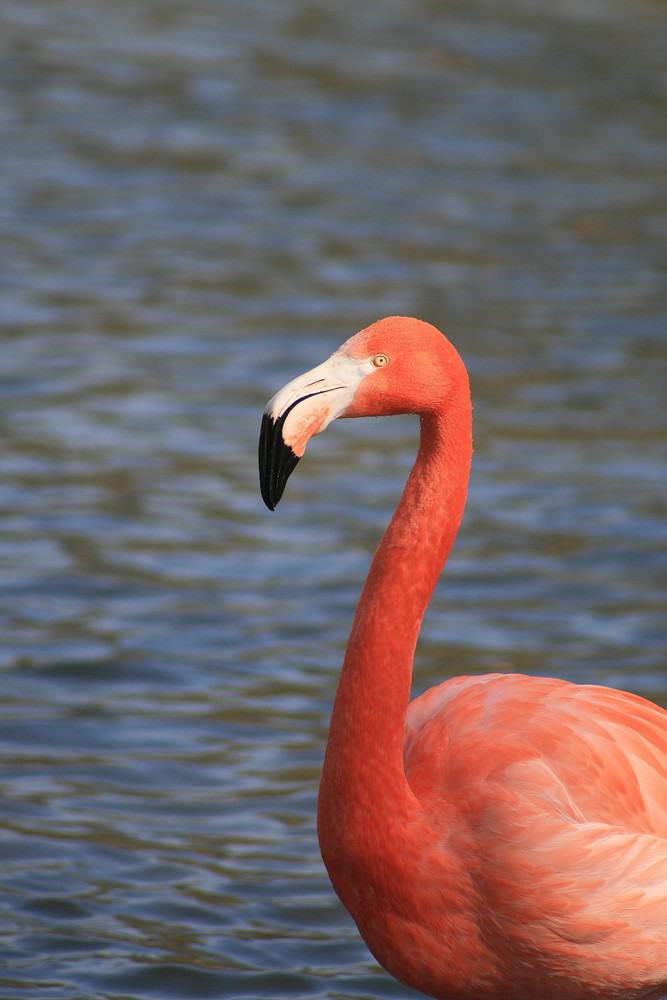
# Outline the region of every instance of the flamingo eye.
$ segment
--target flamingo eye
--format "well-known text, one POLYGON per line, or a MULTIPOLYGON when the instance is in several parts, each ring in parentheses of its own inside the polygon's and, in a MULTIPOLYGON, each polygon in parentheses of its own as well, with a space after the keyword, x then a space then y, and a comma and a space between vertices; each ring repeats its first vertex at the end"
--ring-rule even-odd
POLYGON ((372 358, 372 363, 374 367, 380 368, 386 366, 389 360, 387 356, 383 354, 378 354, 372 358))

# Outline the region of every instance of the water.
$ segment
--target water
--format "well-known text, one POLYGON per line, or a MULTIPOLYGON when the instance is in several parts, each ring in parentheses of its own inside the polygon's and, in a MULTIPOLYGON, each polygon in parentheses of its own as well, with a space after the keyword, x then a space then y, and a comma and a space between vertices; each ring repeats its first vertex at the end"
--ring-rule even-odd
POLYGON ((2 111, 3 230, 0 602, 2 623, 1 996, 8 998, 395 998, 412 996, 375 966, 324 877, 314 832, 316 789, 330 705, 354 603, 370 557, 414 454, 415 425, 409 420, 342 422, 312 444, 275 515, 263 510, 257 489, 254 452, 264 401, 289 378, 320 361, 348 335, 384 314, 417 314, 448 330, 468 363, 473 385, 476 448, 469 506, 459 541, 425 623, 414 680, 417 691, 450 674, 510 668, 631 688, 667 705, 667 449, 667 75, 667 15, 663 4, 630 0, 471 2, 353 3, 119 0, 5 0, 0 16, 5 49, 2 111))

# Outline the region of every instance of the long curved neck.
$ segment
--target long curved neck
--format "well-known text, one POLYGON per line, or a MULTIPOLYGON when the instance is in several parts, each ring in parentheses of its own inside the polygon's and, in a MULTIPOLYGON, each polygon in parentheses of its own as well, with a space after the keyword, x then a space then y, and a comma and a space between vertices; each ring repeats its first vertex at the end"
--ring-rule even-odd
POLYGON ((467 379, 462 379, 445 411, 422 416, 419 453, 395 513, 375 555, 357 607, 333 709, 320 791, 319 832, 325 862, 328 842, 335 852, 334 841, 360 824, 386 823, 389 800, 394 813, 409 805, 412 796, 406 782, 403 761, 404 723, 410 692, 414 652, 423 615, 454 540, 464 509, 472 450, 470 397, 467 379))

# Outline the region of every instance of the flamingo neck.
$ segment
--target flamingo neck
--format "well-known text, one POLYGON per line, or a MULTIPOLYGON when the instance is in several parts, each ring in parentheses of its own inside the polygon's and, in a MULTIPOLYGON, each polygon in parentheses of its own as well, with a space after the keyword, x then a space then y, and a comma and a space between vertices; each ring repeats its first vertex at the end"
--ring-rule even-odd
POLYGON ((386 826, 388 814, 406 819, 406 811, 416 805, 405 777, 403 758, 404 724, 410 693, 414 652, 423 616, 458 530, 465 503, 472 449, 470 399, 467 379, 458 387, 458 398, 450 401, 446 411, 421 416, 420 449, 398 506, 375 555, 357 607, 333 708, 320 790, 318 824, 322 854, 328 867, 336 866, 342 844, 360 838, 375 826, 386 826))

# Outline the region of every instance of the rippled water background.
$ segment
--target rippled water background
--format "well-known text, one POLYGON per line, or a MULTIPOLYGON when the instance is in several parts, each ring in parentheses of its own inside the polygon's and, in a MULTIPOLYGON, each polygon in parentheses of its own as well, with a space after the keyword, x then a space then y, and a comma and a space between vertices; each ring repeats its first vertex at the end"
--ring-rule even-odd
POLYGON ((414 996, 375 967, 324 876, 314 833, 316 787, 329 710, 356 594, 415 451, 412 420, 342 422, 312 444, 275 515, 262 508, 256 485, 255 441, 263 403, 289 378, 320 361, 354 331, 388 313, 419 315, 448 330, 469 365, 474 393, 476 450, 468 510, 457 547, 426 620, 415 676, 417 691, 450 674, 512 668, 627 687, 667 704, 667 9, 658 0, 508 0, 316 2, 312 0, 7 0, 2 4, 2 217, 0 571, 1 660, 0 995, 4 998, 396 998, 414 996))

